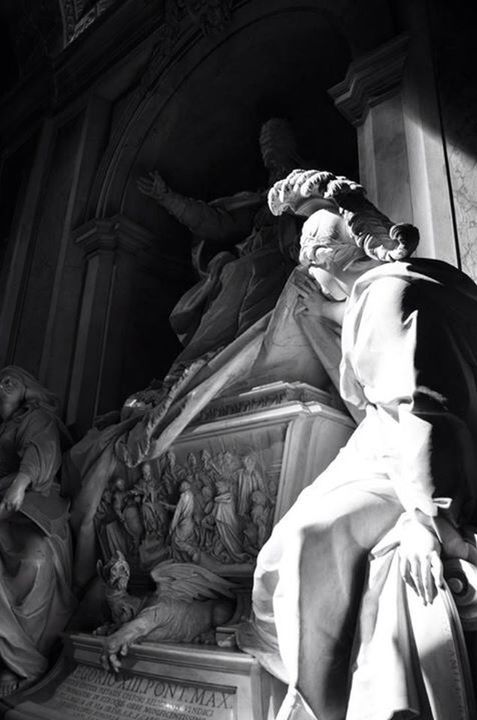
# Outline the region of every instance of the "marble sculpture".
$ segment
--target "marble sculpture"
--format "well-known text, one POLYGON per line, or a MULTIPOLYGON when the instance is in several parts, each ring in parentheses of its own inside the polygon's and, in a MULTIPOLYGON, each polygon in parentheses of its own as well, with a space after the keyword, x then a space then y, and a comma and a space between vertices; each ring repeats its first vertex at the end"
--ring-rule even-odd
POLYGON ((477 371, 477 287, 465 274, 441 261, 410 257, 419 240, 416 228, 392 223, 366 200, 362 186, 327 172, 297 170, 271 188, 269 202, 273 213, 292 212, 307 216, 302 232, 300 261, 304 267, 298 312, 317 319, 326 317, 342 329, 341 393, 346 401, 365 410, 365 418, 335 460, 303 493, 275 529, 258 556, 253 593, 254 620, 242 629, 240 644, 290 686, 278 720, 356 720, 363 717, 386 718, 408 715, 446 720, 456 713, 467 720, 475 717, 460 623, 444 572, 450 558, 464 566, 476 562, 477 552, 472 526, 476 525, 477 371))

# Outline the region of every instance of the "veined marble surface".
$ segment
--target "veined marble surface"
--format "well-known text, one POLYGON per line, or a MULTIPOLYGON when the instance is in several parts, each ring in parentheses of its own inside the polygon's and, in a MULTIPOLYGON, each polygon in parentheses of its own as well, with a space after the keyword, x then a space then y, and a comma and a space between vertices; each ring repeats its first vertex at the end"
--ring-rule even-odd
POLYGON ((456 217, 458 241, 463 270, 477 281, 477 101, 477 91, 473 66, 469 61, 468 51, 474 44, 475 11, 468 8, 458 15, 449 7, 440 4, 434 8, 434 44, 438 48, 437 71, 443 123, 448 155, 450 178, 456 217))

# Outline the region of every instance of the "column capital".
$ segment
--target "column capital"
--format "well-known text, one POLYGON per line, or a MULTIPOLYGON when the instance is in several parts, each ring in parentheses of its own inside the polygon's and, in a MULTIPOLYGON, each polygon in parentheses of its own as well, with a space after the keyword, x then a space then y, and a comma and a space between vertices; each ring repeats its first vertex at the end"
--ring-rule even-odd
POLYGON ((403 34, 380 46, 375 50, 352 62, 343 81, 330 88, 328 92, 341 114, 354 126, 360 126, 364 121, 368 110, 372 107, 398 91, 403 77, 409 39, 407 35, 403 34))
POLYGON ((94 218, 74 230, 73 237, 74 242, 82 247, 87 256, 103 251, 112 252, 119 250, 133 254, 150 249, 155 239, 153 233, 121 214, 116 214, 108 218, 94 218))

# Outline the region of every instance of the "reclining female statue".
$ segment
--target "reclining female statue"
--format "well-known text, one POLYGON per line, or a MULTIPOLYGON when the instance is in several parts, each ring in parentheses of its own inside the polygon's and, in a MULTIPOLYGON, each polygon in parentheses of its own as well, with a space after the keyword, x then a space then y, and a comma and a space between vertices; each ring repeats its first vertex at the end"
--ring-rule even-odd
POLYGON ((14 366, 0 370, 0 647, 0 696, 8 695, 36 680, 48 667, 48 653, 69 619, 74 606, 70 580, 72 565, 67 504, 59 495, 54 479, 61 463, 62 445, 69 437, 59 417, 57 399, 26 371, 14 366))
POLYGON ((454 717, 471 720, 474 716, 472 692, 466 683, 466 659, 458 622, 453 621, 454 606, 443 578, 443 562, 450 556, 476 560, 475 546, 463 539, 466 525, 476 524, 477 372, 477 287, 465 274, 441 261, 408 257, 417 246, 418 231, 410 225, 394 225, 366 200, 360 185, 324 172, 297 170, 271 189, 268 200, 273 213, 292 212, 307 216, 301 238, 301 300, 296 312, 318 322, 324 317, 342 328, 341 396, 367 414, 335 461, 303 493, 279 523, 258 556, 253 593, 254 620, 243 628, 238 642, 290 686, 278 720, 384 720, 415 717, 438 720, 454 717))

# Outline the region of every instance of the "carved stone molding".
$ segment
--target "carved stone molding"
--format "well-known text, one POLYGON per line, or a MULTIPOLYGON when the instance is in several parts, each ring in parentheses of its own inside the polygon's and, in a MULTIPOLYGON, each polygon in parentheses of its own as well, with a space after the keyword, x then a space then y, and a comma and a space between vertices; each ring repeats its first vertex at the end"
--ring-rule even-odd
POLYGON ((275 407, 280 407, 290 403, 297 403, 318 402, 330 406, 331 400, 330 394, 305 383, 280 381, 256 387, 249 391, 232 396, 223 396, 214 400, 202 411, 194 422, 194 425, 213 421, 217 419, 229 416, 242 415, 275 407))
MULTIPOLYGON (((158 7, 158 13, 163 13, 164 20, 160 36, 159 52, 168 53, 179 31, 179 26, 184 18, 200 30, 203 35, 218 32, 225 28, 231 18, 232 8, 232 0, 165 0, 162 4, 156 0, 158 7), (160 8, 160 3, 165 7, 160 8)), ((74 41, 105 12, 119 0, 99 0, 85 10, 85 2, 81 0, 59 0, 63 18, 64 42, 66 46, 74 41)))
POLYGON ((199 29, 202 36, 218 33, 224 30, 232 19, 232 0, 165 0, 164 7, 164 21, 159 31, 158 38, 151 57, 149 71, 143 77, 142 84, 148 84, 149 76, 154 77, 157 71, 157 65, 171 53, 176 39, 180 36, 181 26, 184 21, 188 22, 195 28, 199 29))
POLYGON ((409 39, 407 35, 401 35, 370 53, 352 62, 344 80, 331 88, 328 91, 338 109, 351 124, 358 126, 362 124, 369 109, 397 91, 401 83, 405 66, 409 39))
POLYGON ((107 9, 119 0, 97 0, 90 9, 85 11, 85 3, 81 0, 60 0, 60 5, 63 18, 64 44, 67 45, 72 42, 78 37, 100 17, 107 9))
POLYGON ((154 240, 154 235, 133 221, 122 215, 117 214, 109 218, 95 218, 73 231, 73 240, 84 249, 85 255, 89 256, 101 251, 114 251, 119 249, 134 254, 150 248, 154 240))

